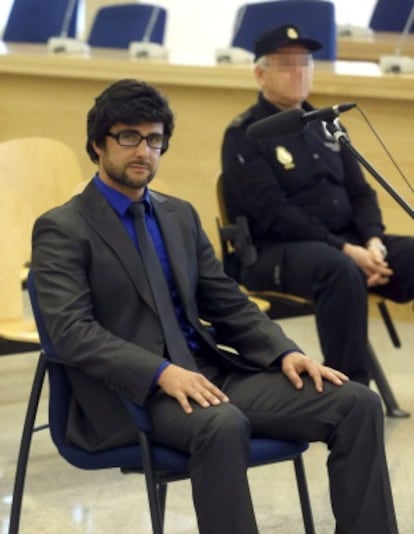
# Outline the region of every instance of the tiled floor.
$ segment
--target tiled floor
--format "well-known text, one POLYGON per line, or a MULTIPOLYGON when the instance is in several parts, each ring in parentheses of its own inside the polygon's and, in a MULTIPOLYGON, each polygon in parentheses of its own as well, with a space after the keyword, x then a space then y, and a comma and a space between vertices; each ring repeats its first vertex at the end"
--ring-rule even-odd
MULTIPOLYGON (((31 454, 22 513, 20 534, 151 534, 143 477, 134 475, 123 476, 118 470, 86 472, 73 468, 58 457, 46 430, 34 436, 31 454)), ((401 534, 412 534, 414 530, 414 338, 413 322, 398 322, 397 327, 404 346, 400 349, 393 349, 381 321, 373 318, 370 323, 370 338, 381 357, 381 361, 401 406, 413 414, 411 419, 386 421, 386 440, 396 508, 401 534)), ((9 513, 16 458, 27 398, 37 357, 36 352, 0 357, 0 534, 7 534, 9 513)), ((303 531, 291 463, 258 468, 250 471, 252 492, 261 533, 299 534, 303 531)), ((333 534, 334 526, 330 508, 325 464, 326 451, 323 445, 313 444, 304 456, 317 534, 333 534)), ((188 481, 171 484, 167 501, 166 534, 197 534, 188 481)), ((287 333, 299 343, 309 354, 320 354, 312 317, 281 321, 287 333)), ((43 397, 38 422, 46 420, 46 403, 43 397)), ((367 534, 372 534, 367 524, 367 534)))

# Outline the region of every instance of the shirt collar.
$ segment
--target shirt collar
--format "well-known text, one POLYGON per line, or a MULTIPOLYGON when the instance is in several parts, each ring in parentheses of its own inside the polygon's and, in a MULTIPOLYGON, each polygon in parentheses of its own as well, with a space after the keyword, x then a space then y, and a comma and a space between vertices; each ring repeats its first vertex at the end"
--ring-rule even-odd
MULTIPOLYGON (((94 177, 94 182, 96 186, 111 206, 121 217, 124 216, 132 202, 130 198, 124 194, 116 190, 105 183, 104 183, 97 173, 94 177)), ((149 192, 148 188, 145 188, 143 199, 140 201, 145 203, 146 212, 150 214, 152 213, 152 206, 149 192)))

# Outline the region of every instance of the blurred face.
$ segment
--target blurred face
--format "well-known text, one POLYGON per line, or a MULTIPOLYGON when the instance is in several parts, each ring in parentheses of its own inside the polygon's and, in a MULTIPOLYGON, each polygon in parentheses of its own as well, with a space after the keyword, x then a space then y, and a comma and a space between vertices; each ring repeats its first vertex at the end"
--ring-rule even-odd
POLYGON ((162 147, 156 148, 162 138, 164 127, 162 123, 143 122, 136 125, 127 125, 120 123, 113 125, 107 133, 104 144, 100 147, 93 143, 94 148, 99 157, 99 176, 105 183, 128 196, 135 201, 141 198, 146 187, 154 177, 158 168, 162 147), (148 137, 148 139, 141 139, 141 136, 148 137), (135 144, 137 146, 129 146, 135 144))
POLYGON ((259 61, 255 69, 256 78, 262 91, 264 97, 273 104, 282 109, 287 109, 301 106, 302 102, 308 97, 311 88, 313 76, 313 64, 312 57, 308 50, 300 45, 291 45, 279 49, 276 53, 271 54, 264 56, 263 61, 259 61))

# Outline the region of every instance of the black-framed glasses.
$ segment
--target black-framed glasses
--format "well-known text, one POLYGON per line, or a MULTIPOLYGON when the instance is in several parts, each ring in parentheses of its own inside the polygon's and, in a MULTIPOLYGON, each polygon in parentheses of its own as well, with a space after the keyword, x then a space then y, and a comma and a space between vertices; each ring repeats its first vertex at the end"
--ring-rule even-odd
POLYGON ((124 130, 118 133, 108 132, 105 134, 115 139, 120 146, 127 147, 135 147, 139 146, 142 141, 145 140, 148 146, 153 149, 163 149, 167 147, 168 137, 160 133, 151 133, 145 136, 135 130, 124 130))

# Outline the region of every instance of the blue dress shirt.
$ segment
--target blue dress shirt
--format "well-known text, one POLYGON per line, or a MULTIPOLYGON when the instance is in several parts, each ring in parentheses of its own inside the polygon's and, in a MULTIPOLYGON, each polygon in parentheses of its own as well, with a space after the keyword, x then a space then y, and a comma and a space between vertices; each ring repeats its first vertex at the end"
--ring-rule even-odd
MULTIPOLYGON (((146 188, 142 201, 145 205, 145 218, 146 224, 162 266, 170 291, 177 318, 189 346, 192 351, 199 349, 199 344, 197 340, 197 334, 186 318, 173 275, 164 242, 152 206, 148 190, 146 188)), ((100 178, 97 173, 94 178, 94 182, 96 186, 117 214, 130 237, 139 250, 139 245, 135 231, 133 219, 132 215, 127 211, 132 202, 129 197, 105 184, 100 178)), ((165 360, 161 365, 154 377, 154 385, 161 373, 170 362, 165 360)))

